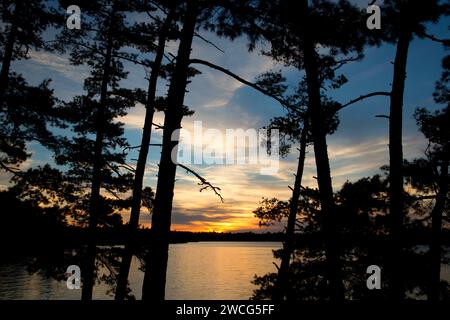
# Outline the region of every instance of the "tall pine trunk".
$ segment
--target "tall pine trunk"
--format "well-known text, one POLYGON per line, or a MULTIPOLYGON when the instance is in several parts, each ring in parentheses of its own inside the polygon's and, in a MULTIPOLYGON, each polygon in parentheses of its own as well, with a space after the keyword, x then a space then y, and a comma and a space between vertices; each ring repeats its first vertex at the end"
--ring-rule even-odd
POLYGON ((16 19, 17 21, 18 8, 16 8, 14 16, 10 30, 8 34, 3 55, 1 71, 0 72, 0 104, 2 101, 8 85, 9 73, 13 56, 14 48, 17 36, 17 24, 16 19))
POLYGON ((410 42, 412 37, 412 33, 404 21, 401 26, 400 32, 397 44, 396 55, 394 65, 394 71, 390 103, 389 140, 389 160, 390 170, 389 181, 390 185, 389 192, 389 204, 391 224, 391 239, 392 243, 389 261, 390 265, 391 289, 391 299, 396 300, 400 300, 404 298, 402 275, 401 259, 402 251, 402 232, 404 215, 403 186, 403 161, 402 138, 402 129, 403 103, 408 53, 410 42))
POLYGON ((108 85, 110 78, 110 74, 113 42, 112 37, 112 27, 114 12, 114 8, 110 20, 110 24, 105 56, 101 86, 100 99, 96 116, 96 139, 94 145, 94 153, 92 179, 89 214, 88 239, 88 243, 85 261, 82 271, 83 277, 82 300, 92 300, 92 294, 95 279, 94 278, 96 250, 96 236, 99 211, 102 210, 100 190, 101 186, 103 162, 104 122, 105 113, 107 106, 107 101, 108 85))
POLYGON ((329 287, 329 297, 333 300, 344 300, 344 293, 341 272, 341 265, 337 242, 338 238, 336 227, 335 207, 326 138, 327 132, 325 124, 321 102, 319 75, 318 58, 314 41, 310 37, 307 31, 310 19, 308 1, 302 0, 301 17, 300 17, 305 25, 304 47, 303 51, 304 55, 304 63, 307 82, 307 88, 309 103, 309 113, 311 121, 312 137, 314 147, 315 159, 317 170, 317 176, 321 209, 322 228, 325 246, 329 287))
POLYGON ((154 107, 156 95, 157 84, 162 62, 164 56, 165 46, 169 30, 173 20, 175 11, 172 7, 169 12, 161 29, 158 42, 155 58, 153 64, 148 86, 148 91, 144 124, 143 131, 137 165, 134 180, 130 219, 129 224, 129 231, 127 241, 122 258, 117 284, 115 296, 115 300, 123 300, 126 298, 128 278, 131 262, 135 247, 135 234, 138 228, 141 204, 142 196, 143 181, 151 137, 153 120, 155 108, 154 107))
POLYGON ((448 172, 449 160, 447 155, 444 155, 445 158, 442 162, 438 186, 439 190, 436 198, 436 202, 431 214, 432 218, 432 230, 430 250, 430 265, 431 263, 429 300, 435 301, 439 301, 440 297, 440 287, 441 251, 441 241, 442 217, 445 210, 445 206, 449 189, 449 179, 448 172))
POLYGON ((157 301, 164 300, 165 296, 166 275, 167 267, 171 218, 175 181, 176 169, 177 165, 172 158, 172 151, 176 149, 179 141, 176 139, 172 142, 172 135, 174 131, 181 128, 181 123, 183 116, 183 108, 186 89, 188 81, 189 61, 197 18, 198 9, 197 0, 187 1, 187 7, 182 30, 175 68, 168 93, 167 107, 164 124, 163 135, 163 143, 161 155, 152 221, 152 243, 145 259, 145 272, 142 295, 143 300, 157 301))
POLYGON ((298 206, 301 190, 301 186, 306 154, 308 130, 308 120, 306 120, 301 134, 297 172, 296 171, 294 186, 289 211, 288 220, 282 254, 280 267, 275 285, 275 291, 273 297, 273 301, 282 301, 287 296, 289 272, 290 259, 294 250, 296 217, 297 218, 298 206))

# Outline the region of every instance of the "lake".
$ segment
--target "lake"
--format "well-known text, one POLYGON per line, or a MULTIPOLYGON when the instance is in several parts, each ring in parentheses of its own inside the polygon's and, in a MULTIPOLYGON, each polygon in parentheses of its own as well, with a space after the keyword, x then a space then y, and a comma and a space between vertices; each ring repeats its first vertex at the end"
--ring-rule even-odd
MULTIPOLYGON (((274 260, 272 250, 281 248, 281 242, 190 242, 192 243, 170 244, 166 290, 166 299, 173 300, 246 300, 250 298, 256 286, 251 283, 255 274, 260 275, 275 271, 274 260)), ((79 300, 81 296, 81 290, 68 290, 65 282, 47 278, 39 274, 29 275, 24 259, 13 261, 0 261, 0 300, 8 299, 43 300, 75 299, 79 300)), ((140 264, 135 257, 132 262, 129 279, 132 293, 137 299, 141 299, 141 289, 144 273, 139 270, 140 264)), ((113 299, 112 295, 107 293, 110 288, 104 283, 94 286, 93 299, 113 299)), ((450 265, 442 265, 441 273, 442 279, 450 282, 450 265)))
MULTIPOLYGON (((280 248, 282 243, 276 242, 191 242, 193 243, 170 244, 166 290, 166 299, 177 300, 188 300, 192 299, 207 300, 221 299, 234 300, 249 299, 256 287, 251 283, 255 274, 260 275, 274 271, 272 250, 280 248)), ((30 275, 26 269, 25 261, 0 261, 0 299, 81 299, 81 290, 68 290, 65 281, 57 281, 38 274, 30 275)), ((139 269, 140 263, 135 257, 132 262, 129 279, 132 292, 137 299, 141 299, 141 288, 144 274, 139 269)), ((113 299, 112 295, 107 294, 109 287, 103 283, 94 287, 93 299, 113 299)))

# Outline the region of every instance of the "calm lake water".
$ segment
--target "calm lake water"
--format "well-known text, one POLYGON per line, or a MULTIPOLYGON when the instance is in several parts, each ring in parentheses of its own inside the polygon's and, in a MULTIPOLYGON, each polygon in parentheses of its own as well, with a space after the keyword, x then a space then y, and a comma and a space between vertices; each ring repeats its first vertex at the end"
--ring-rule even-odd
MULTIPOLYGON (((256 274, 261 275, 274 270, 272 250, 280 248, 282 243, 276 242, 199 242, 195 243, 172 244, 169 251, 168 274, 166 292, 166 299, 181 300, 196 299, 203 300, 226 299, 249 299, 255 287, 251 282, 256 274)), ((81 299, 81 290, 68 290, 65 281, 58 281, 46 278, 38 274, 29 275, 24 261, 0 262, 0 299, 81 299)), ((132 292, 137 299, 141 299, 141 288, 144 274, 139 269, 140 264, 137 259, 133 259, 129 280, 132 292)), ((113 297, 107 294, 109 287, 103 283, 94 287, 94 299, 112 299, 113 297)))
MULTIPOLYGON (((250 298, 255 287, 251 282, 255 274, 261 275, 274 271, 272 250, 280 248, 282 243, 276 242, 199 242, 195 243, 171 244, 169 253, 168 274, 166 293, 166 298, 172 300, 187 300, 191 299, 206 300, 245 300, 250 298)), ((74 299, 79 300, 81 296, 81 290, 68 290, 65 281, 57 281, 38 274, 29 274, 24 260, 6 261, 0 261, 0 300, 9 299, 74 299)), ((141 299, 141 289, 144 273, 139 270, 140 264, 136 257, 132 263, 129 280, 132 292, 137 299, 141 299)), ((94 289, 94 299, 113 299, 112 295, 107 293, 110 288, 105 284, 99 284, 94 289)), ((450 283, 450 265, 442 265, 442 278, 450 283)))

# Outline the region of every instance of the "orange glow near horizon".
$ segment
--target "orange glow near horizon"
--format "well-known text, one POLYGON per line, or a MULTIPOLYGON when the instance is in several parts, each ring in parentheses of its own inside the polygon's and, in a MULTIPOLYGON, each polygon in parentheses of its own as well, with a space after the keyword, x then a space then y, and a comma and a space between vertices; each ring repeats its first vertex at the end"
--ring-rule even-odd
POLYGON ((223 225, 223 223, 213 224, 199 224, 195 223, 194 225, 184 225, 176 224, 172 225, 171 230, 174 231, 178 231, 199 232, 216 232, 220 233, 233 232, 237 232, 242 228, 237 228, 231 225, 223 225))
MULTIPOLYGON (((221 233, 247 231, 251 231, 256 232, 261 231, 265 231, 266 228, 263 229, 259 227, 257 218, 244 219, 249 221, 245 222, 238 220, 230 220, 217 222, 201 221, 193 221, 189 224, 180 224, 174 223, 170 226, 172 231, 200 232, 216 232, 221 233)), ((146 228, 151 228, 151 223, 143 223, 140 225, 146 228)), ((266 230, 269 231, 269 229, 266 230)))

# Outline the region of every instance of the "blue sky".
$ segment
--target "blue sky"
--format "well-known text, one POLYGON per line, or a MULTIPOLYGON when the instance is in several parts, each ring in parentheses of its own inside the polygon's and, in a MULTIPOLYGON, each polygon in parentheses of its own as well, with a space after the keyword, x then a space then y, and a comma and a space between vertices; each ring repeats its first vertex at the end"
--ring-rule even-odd
MULTIPOLYGON (((275 197, 286 200, 291 196, 288 186, 293 184, 297 153, 293 153, 280 161, 280 169, 275 176, 265 176, 258 174, 259 168, 251 165, 191 165, 210 181, 222 188, 223 203, 211 192, 205 191, 200 193, 195 178, 178 169, 174 204, 173 229, 180 230, 229 231, 258 230, 258 222, 251 212, 256 208, 261 197, 275 197)), ((195 77, 189 86, 185 104, 195 110, 194 116, 184 119, 183 128, 191 129, 195 121, 202 121, 204 129, 215 128, 221 130, 240 128, 262 128, 274 116, 282 115, 284 111, 277 102, 215 70, 199 65, 202 74, 195 77)), ((336 190, 347 180, 355 180, 379 172, 379 167, 388 163, 388 119, 374 117, 380 114, 388 114, 389 102, 387 97, 376 97, 351 106, 340 112, 340 125, 338 131, 328 138, 329 151, 334 186, 336 190)), ((415 39, 411 45, 408 64, 404 111, 404 158, 422 157, 425 146, 425 140, 418 131, 412 116, 416 107, 437 108, 432 99, 435 81, 441 76, 441 62, 446 53, 441 46, 428 40, 415 39)), ((207 60, 226 68, 249 80, 268 70, 283 70, 290 85, 295 86, 301 75, 298 71, 286 68, 255 52, 249 54, 245 38, 238 38, 233 42, 205 33, 205 37, 224 49, 223 53, 197 38, 193 46, 192 57, 207 60)), ((330 92, 331 97, 343 103, 367 93, 375 91, 390 91, 395 47, 389 44, 376 48, 367 48, 364 60, 344 66, 341 71, 350 81, 338 91, 330 92)), ((82 92, 82 81, 90 71, 85 67, 71 66, 66 57, 46 52, 31 52, 29 60, 13 62, 12 68, 15 72, 22 73, 29 82, 35 84, 47 78, 53 79, 52 85, 58 98, 66 100, 82 92)), ((131 145, 139 145, 144 112, 143 106, 137 105, 127 116, 119 120, 125 123, 126 135, 131 145)), ((125 63, 129 75, 123 86, 146 89, 145 71, 141 66, 125 63)), ((155 186, 159 149, 151 148, 145 179, 145 185, 155 186)), ((51 160, 51 154, 34 142, 29 146, 34 155, 24 166, 35 166, 51 160)), ((303 185, 315 187, 315 170, 312 148, 309 149, 303 185)), ((448 19, 428 28, 429 32, 441 38, 449 38, 448 19)), ((141 222, 148 225, 152 217, 143 211, 141 222)), ((164 95, 167 88, 166 83, 161 82, 157 94, 164 95)), ((8 177, 4 175, 0 178, 0 184, 6 187, 8 177)), ((163 123, 162 114, 157 114, 154 122, 163 123)), ((154 142, 160 140, 160 131, 154 131, 154 142)), ((176 51, 176 43, 170 43, 170 51, 176 51)))

